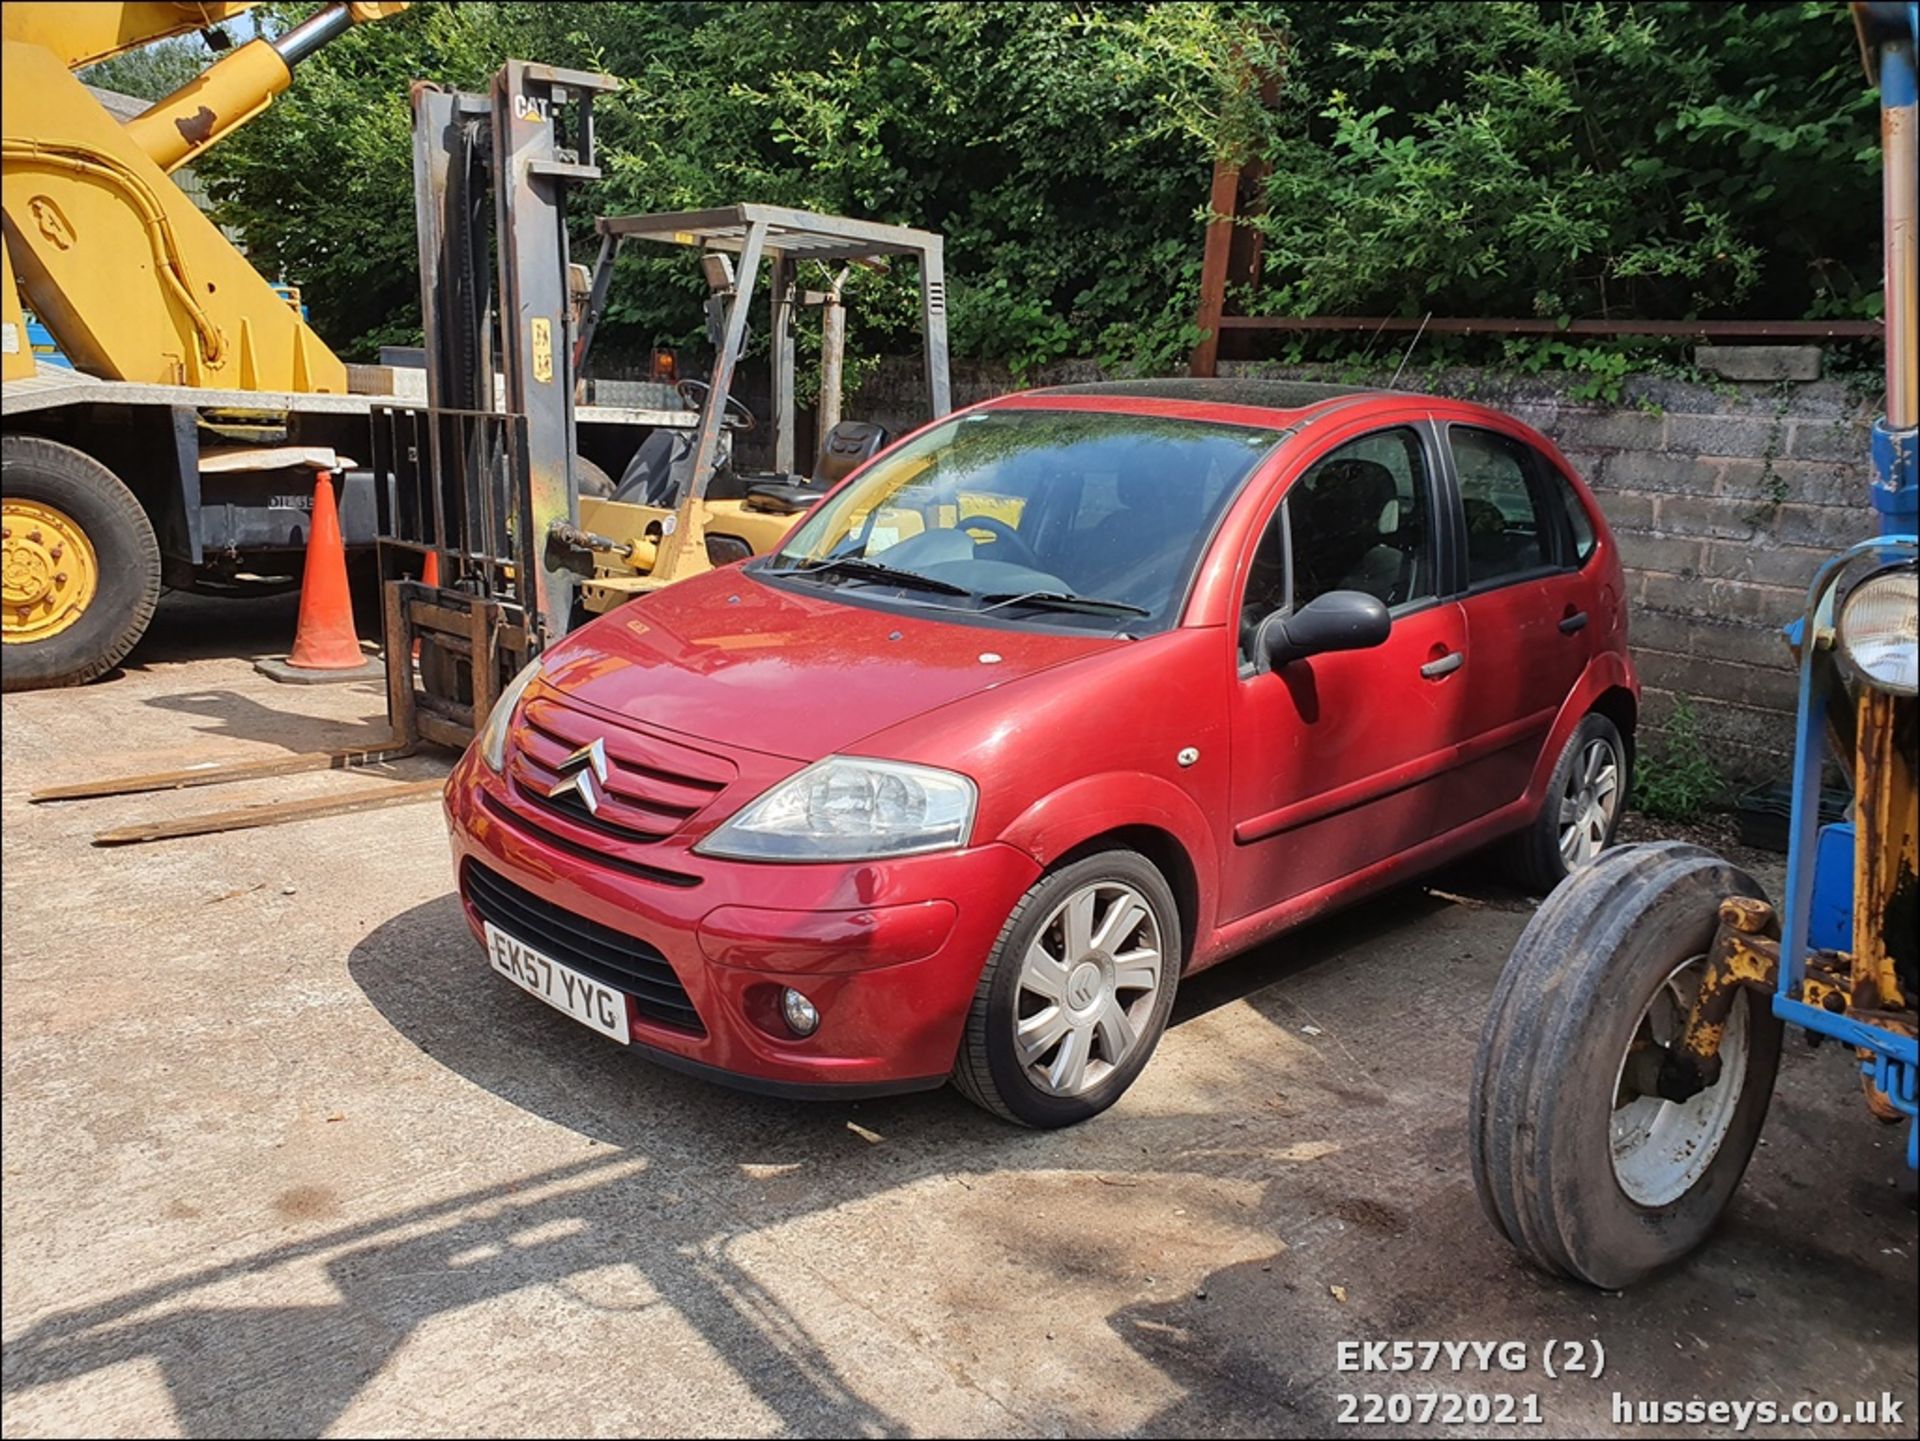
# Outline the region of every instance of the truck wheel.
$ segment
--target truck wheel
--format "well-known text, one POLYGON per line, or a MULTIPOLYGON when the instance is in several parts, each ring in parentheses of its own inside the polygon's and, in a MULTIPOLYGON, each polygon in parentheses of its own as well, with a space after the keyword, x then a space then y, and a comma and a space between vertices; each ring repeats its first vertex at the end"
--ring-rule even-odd
POLYGON ((583 456, 576 454, 574 464, 575 479, 579 495, 590 498, 612 498, 615 488, 614 481, 601 466, 583 456))
POLYGON ((1588 713, 1566 743, 1553 770, 1542 809, 1530 827, 1511 839, 1509 857, 1514 879, 1535 893, 1545 894, 1609 846, 1625 809, 1629 769, 1626 747, 1617 726, 1603 714, 1588 713))
POLYGON ((37 436, 7 435, 0 446, 0 511, 4 514, 3 608, 0 612, 4 690, 10 691, 83 684, 104 675, 124 658, 145 632, 160 594, 160 556, 152 526, 137 499, 111 471, 79 450, 37 436))
POLYGON ((1007 1120, 1038 1128, 1057 1128, 1088 1119, 1113 1104, 1143 1069, 1167 1024, 1182 963, 1182 932, 1172 893, 1159 869, 1135 851, 1113 849, 1087 857, 1043 876, 1013 908, 982 974, 953 1073, 954 1085, 970 1100, 1007 1120))
POLYGON ((1683 1031, 1716 927, 1719 902, 1729 896, 1764 897, 1754 879, 1711 852, 1681 842, 1656 842, 1610 850, 1556 887, 1524 931, 1499 980, 1482 1036, 1470 1097, 1469 1149, 1475 1182, 1485 1211, 1510 1242, 1538 1266, 1607 1289, 1620 1289, 1692 1251, 1712 1229, 1741 1180, 1765 1118, 1779 1061, 1782 1027, 1766 997, 1745 990, 1735 999, 1722 1042, 1720 1080, 1682 1104, 1660 1098, 1654 1083, 1663 1049, 1683 1031))

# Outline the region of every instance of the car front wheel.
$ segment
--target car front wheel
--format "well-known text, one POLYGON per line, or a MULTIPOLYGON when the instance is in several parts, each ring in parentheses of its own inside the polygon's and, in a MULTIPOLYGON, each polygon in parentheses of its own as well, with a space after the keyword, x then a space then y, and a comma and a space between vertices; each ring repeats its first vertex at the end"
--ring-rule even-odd
POLYGON ((1135 851, 1107 850, 1044 875, 1015 906, 983 971, 953 1074, 955 1085, 967 1098, 1008 1120, 1038 1128, 1056 1128, 1084 1121, 1115 1103, 1141 1071, 1166 1027, 1184 954, 1178 914, 1170 888, 1158 868, 1135 851))

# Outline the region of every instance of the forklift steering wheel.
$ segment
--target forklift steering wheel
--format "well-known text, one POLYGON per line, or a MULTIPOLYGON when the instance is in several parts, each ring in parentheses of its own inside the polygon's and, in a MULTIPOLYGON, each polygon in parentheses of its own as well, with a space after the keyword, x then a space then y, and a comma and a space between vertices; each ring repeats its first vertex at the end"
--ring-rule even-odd
MULTIPOLYGON (((689 378, 680 380, 675 385, 676 394, 694 410, 704 410, 712 387, 705 381, 689 378)), ((757 420, 748 407, 730 392, 726 398, 724 422, 731 422, 732 428, 744 432, 751 432, 757 427, 757 420)))

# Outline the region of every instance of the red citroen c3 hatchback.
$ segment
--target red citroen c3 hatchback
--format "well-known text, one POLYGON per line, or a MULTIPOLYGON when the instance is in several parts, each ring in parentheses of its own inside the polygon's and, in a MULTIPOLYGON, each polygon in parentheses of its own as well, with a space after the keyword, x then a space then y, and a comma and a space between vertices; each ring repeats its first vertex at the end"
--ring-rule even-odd
POLYGON ((760 1091, 852 1096, 954 1083, 980 1105, 1030 1126, 1068 1125, 1110 1106, 1141 1071, 1166 1024, 1178 981, 1297 923, 1499 839, 1541 887, 1606 846, 1624 803, 1638 690, 1627 652, 1621 563, 1590 494, 1545 438, 1494 410, 1430 397, 1255 382, 1164 381, 1061 388, 1008 396, 937 422, 882 453, 816 505, 775 553, 646 595, 570 635, 517 677, 449 781, 447 799, 461 897, 494 969, 601 1034, 680 1067, 760 1091))

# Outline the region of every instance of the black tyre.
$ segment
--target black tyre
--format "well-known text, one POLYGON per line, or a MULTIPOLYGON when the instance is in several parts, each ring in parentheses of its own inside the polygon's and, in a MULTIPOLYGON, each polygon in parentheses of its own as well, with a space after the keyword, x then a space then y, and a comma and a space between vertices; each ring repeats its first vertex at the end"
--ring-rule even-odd
POLYGON ((1135 851, 1110 850, 1088 856, 1042 876, 1013 909, 983 971, 952 1076, 956 1087, 973 1102, 1010 1121, 1038 1128, 1056 1128, 1086 1120, 1114 1103, 1143 1069, 1166 1026, 1184 957, 1178 909, 1159 869, 1135 851))
POLYGON ((1481 1039, 1470 1099, 1469 1148, 1482 1206, 1501 1232, 1536 1265, 1608 1289, 1622 1288, 1689 1253, 1709 1234, 1739 1184, 1764 1122, 1779 1061, 1782 1029, 1766 997, 1747 991, 1735 998, 1722 1045, 1720 1080, 1682 1105, 1653 1093, 1658 1050, 1683 1030, 1724 897, 1765 897, 1753 878, 1708 851, 1678 841, 1621 846, 1578 871, 1551 894, 1522 934, 1499 981, 1481 1039))
POLYGON ((601 466, 583 456, 575 455, 574 473, 579 496, 593 498, 612 498, 615 488, 614 481, 601 466))
POLYGON ((132 649, 148 627, 161 590, 160 555, 151 523, 136 498, 111 471, 79 450, 37 436, 7 435, 0 443, 0 508, 4 509, 4 647, 0 678, 6 691, 84 684, 112 670, 132 649))
POLYGON ((1613 840, 1628 799, 1629 763, 1627 747, 1616 725, 1603 714, 1588 714, 1568 740, 1556 762, 1542 809, 1532 824, 1509 842, 1509 867, 1520 884, 1538 893, 1550 891, 1573 871, 1592 862, 1613 840))

